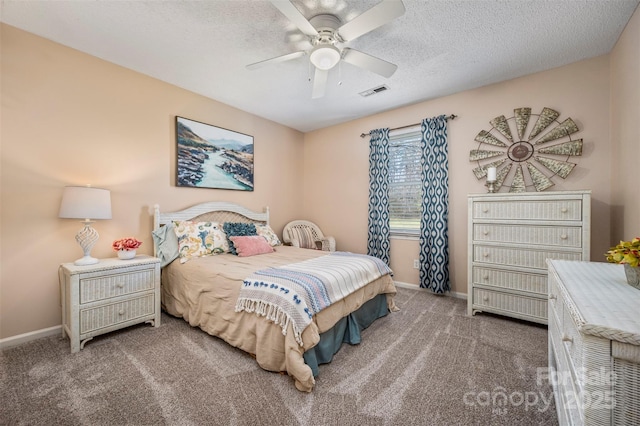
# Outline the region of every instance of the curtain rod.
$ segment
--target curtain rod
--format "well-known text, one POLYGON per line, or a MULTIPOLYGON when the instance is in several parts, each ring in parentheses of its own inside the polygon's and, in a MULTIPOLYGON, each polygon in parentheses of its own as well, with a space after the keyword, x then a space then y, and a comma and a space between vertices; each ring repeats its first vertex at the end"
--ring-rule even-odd
MULTIPOLYGON (((422 123, 417 123, 409 125, 408 125, 395 128, 389 129, 390 131, 394 130, 398 130, 415 126, 420 124, 422 123)), ((452 120, 458 117, 457 115, 452 114, 444 118, 446 118, 446 120, 452 120)), ((366 137, 371 135, 371 132, 367 133, 363 133, 359 136, 362 138, 366 137)))

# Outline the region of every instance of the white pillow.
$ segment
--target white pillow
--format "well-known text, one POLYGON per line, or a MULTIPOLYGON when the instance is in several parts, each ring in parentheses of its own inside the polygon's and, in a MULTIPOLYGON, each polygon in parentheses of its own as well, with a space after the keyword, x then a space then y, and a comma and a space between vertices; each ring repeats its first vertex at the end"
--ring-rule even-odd
POLYGON ((277 235, 272 229, 269 225, 262 225, 256 224, 255 227, 256 227, 257 235, 264 237, 271 246, 278 246, 282 244, 277 235))

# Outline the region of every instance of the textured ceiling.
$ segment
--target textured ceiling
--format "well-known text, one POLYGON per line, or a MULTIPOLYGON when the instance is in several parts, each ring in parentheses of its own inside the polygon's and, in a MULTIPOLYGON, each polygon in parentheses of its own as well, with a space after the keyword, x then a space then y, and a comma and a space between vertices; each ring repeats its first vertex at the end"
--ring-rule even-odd
MULTIPOLYGON (((399 18, 350 42, 348 46, 399 65, 396 73, 388 79, 345 63, 331 70, 325 98, 311 99, 310 67, 307 56, 251 71, 245 65, 310 47, 300 32, 269 1, 247 0, 213 1, 31 1, 2 1, 1 19, 5 23, 257 115, 305 132, 422 101, 549 69, 610 52, 640 0, 489 0, 405 0, 406 13, 399 18), (386 83, 390 91, 363 98, 358 93, 386 83)), ((380 0, 292 0, 296 7, 307 18, 324 13, 335 14, 344 24, 377 4, 380 0)))

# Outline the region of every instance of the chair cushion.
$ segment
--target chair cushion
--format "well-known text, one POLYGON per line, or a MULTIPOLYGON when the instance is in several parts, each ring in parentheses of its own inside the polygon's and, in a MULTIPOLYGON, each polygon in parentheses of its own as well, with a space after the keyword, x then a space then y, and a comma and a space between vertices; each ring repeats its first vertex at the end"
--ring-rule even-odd
POLYGON ((289 229, 289 235, 291 240, 297 240, 301 248, 313 249, 317 249, 317 247, 315 239, 311 229, 307 227, 295 226, 289 229))

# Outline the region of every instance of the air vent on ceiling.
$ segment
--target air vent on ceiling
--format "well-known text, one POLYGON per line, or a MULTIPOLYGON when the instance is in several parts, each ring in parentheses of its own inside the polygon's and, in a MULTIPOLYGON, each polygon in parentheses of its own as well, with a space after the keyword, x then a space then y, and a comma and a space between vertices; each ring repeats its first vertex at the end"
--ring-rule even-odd
POLYGON ((361 96, 366 97, 379 93, 389 90, 389 87, 385 85, 381 85, 381 86, 376 87, 359 93, 361 96))

